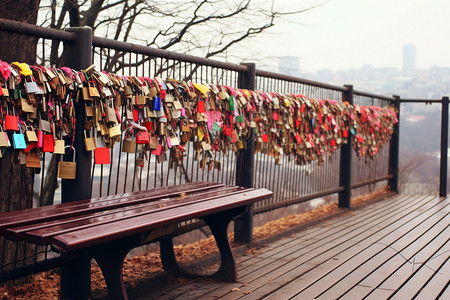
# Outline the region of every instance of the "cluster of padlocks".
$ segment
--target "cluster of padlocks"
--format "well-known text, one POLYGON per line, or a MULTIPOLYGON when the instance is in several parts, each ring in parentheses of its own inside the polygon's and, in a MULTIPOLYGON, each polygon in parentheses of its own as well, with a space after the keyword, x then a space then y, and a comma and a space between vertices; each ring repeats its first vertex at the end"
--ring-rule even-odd
POLYGON ((237 89, 229 86, 210 84, 202 84, 166 79, 119 75, 96 71, 93 66, 81 71, 65 68, 51 68, 14 62, 10 64, 0 61, 0 101, 0 156, 9 148, 16 152, 20 162, 31 168, 40 168, 42 152, 63 154, 73 142, 75 129, 75 108, 84 107, 84 133, 85 151, 94 151, 95 164, 110 164, 110 149, 119 144, 123 152, 136 153, 138 165, 142 166, 149 155, 156 155, 159 162, 168 160, 175 165, 181 164, 186 152, 186 144, 192 141, 196 159, 202 168, 221 168, 220 163, 213 160, 213 151, 237 151, 245 148, 249 139, 254 138, 255 150, 271 155, 279 162, 282 155, 292 155, 299 165, 315 160, 321 162, 326 154, 335 151, 342 144, 347 142, 349 133, 354 137, 353 145, 359 156, 373 157, 390 138, 397 120, 395 108, 351 105, 330 100, 312 99, 299 95, 237 89))

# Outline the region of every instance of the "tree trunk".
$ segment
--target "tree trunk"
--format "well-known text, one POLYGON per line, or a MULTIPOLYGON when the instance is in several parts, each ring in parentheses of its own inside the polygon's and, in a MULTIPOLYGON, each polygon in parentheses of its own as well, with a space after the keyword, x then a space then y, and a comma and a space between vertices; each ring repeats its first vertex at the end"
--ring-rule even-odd
MULTIPOLYGON (((27 168, 19 163, 17 159, 17 154, 8 149, 0 160, 0 212, 13 211, 33 207, 33 193, 34 173, 33 169, 27 168)), ((37 38, 17 34, 13 34, 0 31, 0 44, 3 45, 0 49, 0 60, 10 63, 16 61, 34 64, 36 60, 37 38)), ((32 24, 36 24, 40 0, 13 0, 13 1, 0 1, 0 15, 2 18, 25 22, 32 24)), ((33 259, 35 248, 22 242, 18 243, 6 241, 1 238, 0 241, 1 261, 0 270, 8 269, 15 266, 30 263, 29 258, 33 259)))
MULTIPOLYGON (((33 192, 34 174, 33 169, 28 168, 24 165, 21 165, 17 159, 17 154, 10 151, 6 151, 0 161, 0 212, 15 211, 32 207, 33 199, 33 192)), ((21 242, 12 242, 6 240, 2 237, 0 240, 0 249, 1 261, 0 270, 6 270, 20 265, 32 263, 35 258, 34 254, 35 250, 35 246, 21 242)), ((21 284, 23 280, 11 282, 11 284, 21 284)))
MULTIPOLYGON (((15 61, 24 62, 30 64, 35 64, 36 58, 37 38, 17 34, 13 34, 0 31, 0 44, 9 46, 0 47, 0 59, 9 63, 15 61)), ((0 5, 0 16, 3 18, 24 22, 36 25, 40 0, 14 0, 12 1, 4 1, 0 5)))

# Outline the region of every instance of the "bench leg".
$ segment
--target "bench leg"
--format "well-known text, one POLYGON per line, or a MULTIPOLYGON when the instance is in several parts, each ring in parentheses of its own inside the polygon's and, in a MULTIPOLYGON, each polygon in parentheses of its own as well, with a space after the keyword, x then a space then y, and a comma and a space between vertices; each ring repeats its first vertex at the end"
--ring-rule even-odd
POLYGON ((96 248, 93 252, 93 257, 100 267, 106 283, 108 291, 108 299, 126 300, 128 298, 123 280, 122 271, 124 260, 129 251, 139 245, 140 241, 140 236, 132 236, 134 237, 127 238, 109 243, 96 248))
POLYGON ((179 265, 176 259, 173 246, 173 240, 170 236, 170 238, 161 239, 160 242, 160 255, 163 268, 166 272, 172 272, 177 274, 181 274, 189 276, 191 274, 187 274, 179 265))
POLYGON ((60 294, 61 299, 89 299, 90 294, 91 264, 91 258, 84 252, 80 252, 77 256, 71 257, 66 257, 67 259, 61 267, 61 275, 60 280, 61 296, 60 294))
MULTIPOLYGON (((228 282, 237 282, 237 273, 235 261, 227 235, 227 227, 233 218, 245 212, 246 206, 236 208, 207 216, 201 218, 210 228, 215 238, 221 257, 221 264, 217 272, 210 276, 218 280, 228 282)), ((164 270, 178 273, 186 276, 193 276, 185 272, 178 264, 173 248, 173 241, 171 237, 160 241, 161 258, 164 270)))
POLYGON ((213 278, 227 282, 237 282, 238 277, 235 260, 227 234, 227 227, 233 218, 245 212, 247 208, 245 205, 234 209, 211 215, 202 218, 210 228, 214 236, 221 255, 221 264, 217 272, 213 274, 213 278))

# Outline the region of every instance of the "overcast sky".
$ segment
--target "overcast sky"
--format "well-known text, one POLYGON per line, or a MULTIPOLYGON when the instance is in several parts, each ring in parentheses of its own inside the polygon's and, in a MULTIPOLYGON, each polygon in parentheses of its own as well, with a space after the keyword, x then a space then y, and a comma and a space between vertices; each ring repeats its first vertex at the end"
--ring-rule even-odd
MULTIPOLYGON (((404 45, 411 44, 416 45, 417 55, 417 68, 426 69, 432 66, 450 67, 450 0, 330 0, 324 5, 299 15, 295 19, 303 25, 294 24, 286 25, 277 28, 277 32, 283 34, 274 34, 269 38, 258 41, 258 45, 267 51, 272 56, 300 56, 300 70, 307 72, 323 69, 342 70, 359 67, 369 64, 378 68, 385 67, 395 67, 400 69, 402 65, 402 51, 404 45)), ((306 1, 295 1, 289 0, 287 6, 304 8, 306 1)), ((284 5, 284 0, 278 0, 277 5, 284 5)))

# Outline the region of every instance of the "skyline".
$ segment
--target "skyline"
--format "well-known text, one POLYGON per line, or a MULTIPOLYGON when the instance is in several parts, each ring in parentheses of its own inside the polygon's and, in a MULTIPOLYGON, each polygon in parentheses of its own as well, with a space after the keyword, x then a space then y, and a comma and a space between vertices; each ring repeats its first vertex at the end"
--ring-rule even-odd
MULTIPOLYGON (((428 69, 433 66, 442 67, 450 67, 450 27, 446 22, 446 14, 450 12, 450 1, 440 0, 434 0, 431 6, 427 0, 398 0, 394 1, 386 0, 364 0, 360 1, 344 0, 330 0, 322 5, 300 14, 294 18, 293 23, 280 25, 270 33, 269 38, 258 38, 257 43, 260 48, 261 55, 270 55, 271 64, 273 64, 273 54, 277 52, 277 57, 284 56, 298 56, 300 60, 300 68, 302 72, 313 72, 323 69, 329 69, 335 71, 350 69, 358 69, 365 65, 372 65, 376 68, 393 67, 402 70, 403 54, 403 46, 408 45, 416 46, 417 54, 416 59, 417 69, 428 69)), ((310 2, 306 4, 292 4, 285 0, 280 0, 275 3, 281 7, 289 5, 289 9, 293 10, 302 9, 317 2, 310 2)))

